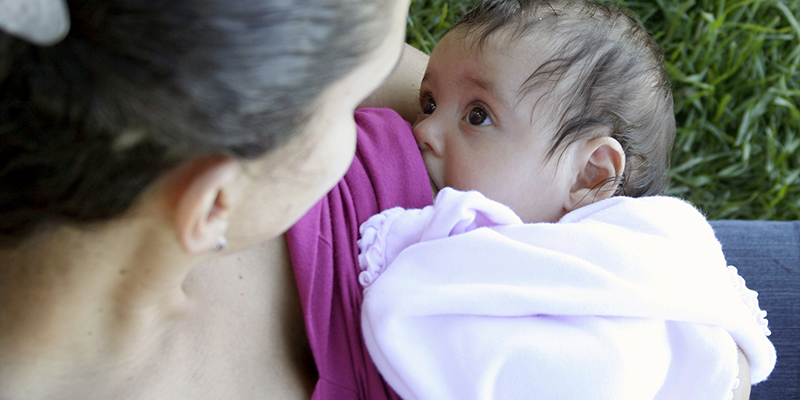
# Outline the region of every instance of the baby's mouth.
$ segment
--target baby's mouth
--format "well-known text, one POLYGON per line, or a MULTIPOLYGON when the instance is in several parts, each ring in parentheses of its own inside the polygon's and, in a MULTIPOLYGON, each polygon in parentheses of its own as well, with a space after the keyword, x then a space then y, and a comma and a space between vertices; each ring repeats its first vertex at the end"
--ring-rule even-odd
POLYGON ((437 196, 439 189, 435 183, 429 173, 429 180, 432 192, 434 198, 437 196))

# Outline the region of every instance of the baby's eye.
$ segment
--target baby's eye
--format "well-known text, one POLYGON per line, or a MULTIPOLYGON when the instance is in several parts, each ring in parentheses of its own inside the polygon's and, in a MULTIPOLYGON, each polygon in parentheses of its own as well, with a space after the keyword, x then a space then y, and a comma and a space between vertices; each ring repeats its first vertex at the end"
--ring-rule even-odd
POLYGON ((471 125, 480 126, 487 126, 492 124, 492 122, 486 111, 479 107, 474 107, 469 113, 467 117, 468 121, 471 125))
POLYGON ((435 111, 436 107, 436 105, 432 98, 428 96, 423 100, 422 105, 422 113, 425 114, 431 114, 435 111))

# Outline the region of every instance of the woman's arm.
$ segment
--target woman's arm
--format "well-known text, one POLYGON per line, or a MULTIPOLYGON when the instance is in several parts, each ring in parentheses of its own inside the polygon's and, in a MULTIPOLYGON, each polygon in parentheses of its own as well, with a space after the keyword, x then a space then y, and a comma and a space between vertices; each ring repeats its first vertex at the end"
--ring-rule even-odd
POLYGON ((734 392, 733 400, 747 400, 750 398, 751 382, 749 364, 741 349, 738 350, 739 371, 738 379, 740 380, 739 386, 734 392))
POLYGON ((401 60, 394 72, 372 95, 361 103, 359 108, 372 107, 381 107, 390 108, 398 112, 405 120, 414 123, 419 113, 419 90, 421 81, 427 66, 429 56, 406 43, 401 60))

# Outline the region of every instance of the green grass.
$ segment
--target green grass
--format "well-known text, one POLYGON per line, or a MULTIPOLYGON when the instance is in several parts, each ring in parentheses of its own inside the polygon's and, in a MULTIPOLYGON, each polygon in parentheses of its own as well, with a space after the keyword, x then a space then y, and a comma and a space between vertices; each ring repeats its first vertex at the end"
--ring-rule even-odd
MULTIPOLYGON (((800 24, 800 0, 648 0, 620 2, 636 13, 664 50, 675 96, 675 107, 678 129, 672 162, 672 181, 667 193, 687 199, 703 210, 710 219, 748 219, 791 220, 800 219, 800 24)), ((429 54, 435 44, 474 0, 413 0, 408 21, 408 42, 429 54)))

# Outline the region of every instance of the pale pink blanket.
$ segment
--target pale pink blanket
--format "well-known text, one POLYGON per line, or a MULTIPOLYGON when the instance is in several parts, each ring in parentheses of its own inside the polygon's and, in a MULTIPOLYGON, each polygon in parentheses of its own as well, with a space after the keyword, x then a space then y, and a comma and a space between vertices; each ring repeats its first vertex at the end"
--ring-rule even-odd
POLYGON ((728 267, 711 227, 694 206, 670 197, 628 198, 616 197, 575 210, 557 223, 525 224, 509 209, 476 193, 443 189, 432 206, 419 210, 391 209, 372 217, 361 228, 360 282, 365 288, 361 325, 369 352, 385 379, 404 399, 453 399, 728 399, 738 384, 737 345, 746 353, 753 383, 765 380, 775 365, 775 350, 769 340, 765 313, 759 309, 755 292, 747 289, 733 267, 728 267))

